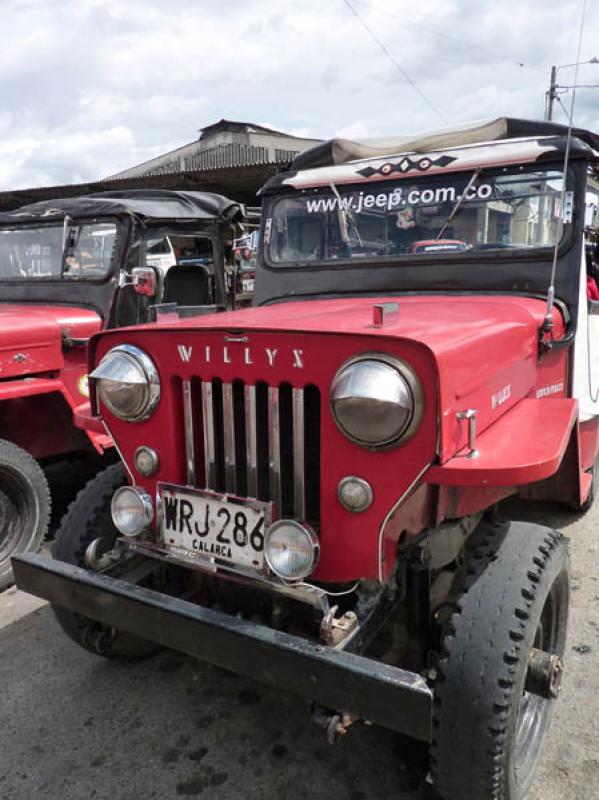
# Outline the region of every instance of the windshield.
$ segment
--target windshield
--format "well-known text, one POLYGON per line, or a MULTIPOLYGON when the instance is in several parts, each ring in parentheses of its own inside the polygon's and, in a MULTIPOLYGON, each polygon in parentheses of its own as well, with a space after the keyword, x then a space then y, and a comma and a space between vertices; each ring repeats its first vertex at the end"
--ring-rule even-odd
POLYGON ((0 228, 0 280, 74 279, 79 280, 103 278, 110 270, 117 243, 117 225, 113 222, 90 223, 75 223, 34 227, 0 228))
POLYGON ((404 256, 413 259, 424 255, 508 248, 542 248, 555 244, 561 210, 562 172, 550 168, 534 169, 512 166, 490 172, 459 174, 363 184, 359 186, 331 185, 274 200, 266 225, 267 257, 271 263, 291 266, 311 262, 325 263, 341 259, 358 260, 404 256))

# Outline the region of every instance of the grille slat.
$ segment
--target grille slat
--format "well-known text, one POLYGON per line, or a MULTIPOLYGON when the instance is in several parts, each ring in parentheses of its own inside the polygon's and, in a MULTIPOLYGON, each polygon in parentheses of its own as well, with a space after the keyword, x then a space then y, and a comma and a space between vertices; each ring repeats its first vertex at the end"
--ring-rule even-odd
POLYGON ((213 394, 211 382, 202 382, 202 412, 204 444, 205 474, 206 488, 216 490, 216 463, 214 423, 213 394))
POLYGON ((187 481, 190 486, 198 485, 197 459, 204 458, 205 489, 273 501, 277 517, 290 517, 318 524, 320 512, 320 394, 317 387, 295 388, 285 383, 280 386, 269 386, 261 382, 251 385, 238 380, 226 384, 219 379, 204 381, 194 378, 182 381, 183 416, 185 429, 185 461, 187 481), (201 431, 199 416, 201 406, 201 431))
POLYGON ((278 387, 269 387, 268 392, 269 430, 269 461, 270 483, 270 496, 275 504, 278 513, 280 513, 282 496, 281 471, 280 442, 280 420, 279 391, 278 387))
POLYGON ((236 430, 233 393, 233 385, 229 383, 223 383, 222 387, 223 399, 223 428, 224 452, 225 490, 233 494, 237 494, 236 453, 236 430))
POLYGON ((190 380, 185 380, 183 383, 183 413, 185 436, 186 472, 187 485, 191 486, 195 486, 197 481, 196 472, 195 438, 193 405, 192 384, 190 380))
POLYGON ((245 414, 246 446, 247 482, 247 492, 249 497, 258 498, 258 459, 257 426, 256 387, 251 385, 244 386, 245 414))
POLYGON ((305 445, 304 410, 304 393, 303 389, 294 388, 292 395, 293 437, 293 480, 294 514, 297 519, 302 520, 306 519, 305 488, 305 456, 304 449, 305 445))

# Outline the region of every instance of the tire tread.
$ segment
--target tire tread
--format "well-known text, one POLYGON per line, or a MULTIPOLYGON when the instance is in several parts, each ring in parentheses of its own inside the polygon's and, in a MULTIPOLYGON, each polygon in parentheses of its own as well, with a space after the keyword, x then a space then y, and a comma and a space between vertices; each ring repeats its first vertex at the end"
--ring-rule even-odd
POLYGON ((529 627, 538 593, 544 588, 543 578, 551 564, 557 567, 568 564, 566 541, 561 533, 521 522, 494 526, 486 522, 473 535, 467 549, 466 567, 459 573, 456 589, 458 596, 455 611, 446 627, 435 681, 434 720, 435 740, 431 749, 431 764, 433 779, 442 796, 448 800, 464 800, 477 797, 493 800, 518 800, 510 791, 505 773, 510 741, 509 719, 515 693, 522 684, 522 648, 528 648, 529 627), (497 646, 503 647, 503 659, 496 658, 497 646))

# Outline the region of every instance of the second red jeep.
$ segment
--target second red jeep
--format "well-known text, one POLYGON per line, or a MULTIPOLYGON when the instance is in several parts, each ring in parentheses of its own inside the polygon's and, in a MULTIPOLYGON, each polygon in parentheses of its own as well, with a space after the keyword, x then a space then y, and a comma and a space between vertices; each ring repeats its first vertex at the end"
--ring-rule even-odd
POLYGON ((46 531, 50 512, 50 494, 43 468, 53 462, 113 446, 105 427, 84 431, 73 425, 73 411, 88 400, 87 347, 91 335, 105 328, 148 322, 150 303, 174 303, 206 312, 227 307, 224 246, 239 232, 235 223, 241 218, 241 206, 219 195, 191 192, 133 190, 43 201, 0 216, 0 590, 12 580, 10 557, 16 553, 38 548, 46 531), (203 265, 161 260, 161 251, 173 251, 173 243, 202 258, 203 265))

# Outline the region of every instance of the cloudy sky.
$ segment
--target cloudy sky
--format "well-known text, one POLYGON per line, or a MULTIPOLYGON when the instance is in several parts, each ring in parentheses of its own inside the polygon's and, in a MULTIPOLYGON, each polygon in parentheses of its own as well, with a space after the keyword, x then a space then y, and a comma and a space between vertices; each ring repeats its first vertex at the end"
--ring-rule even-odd
MULTIPOLYGON (((582 0, 417 0, 75 0, 0 0, 2 43, 0 51, 0 190, 97 179, 196 139, 198 128, 222 118, 250 121, 308 136, 373 135, 429 130, 445 124, 502 115, 542 118, 550 65, 575 62, 582 0), (388 52, 386 56, 347 5, 351 5, 388 52)), ((575 122, 599 130, 599 88, 578 91, 575 122)), ((582 60, 599 57, 599 2, 588 0, 582 60)), ((579 83, 599 84, 599 64, 580 68, 579 83)), ((574 70, 560 70, 560 83, 572 83, 574 70)), ((557 106, 555 120, 565 121, 564 112, 557 106)), ((569 108, 569 94, 562 97, 569 108)))

